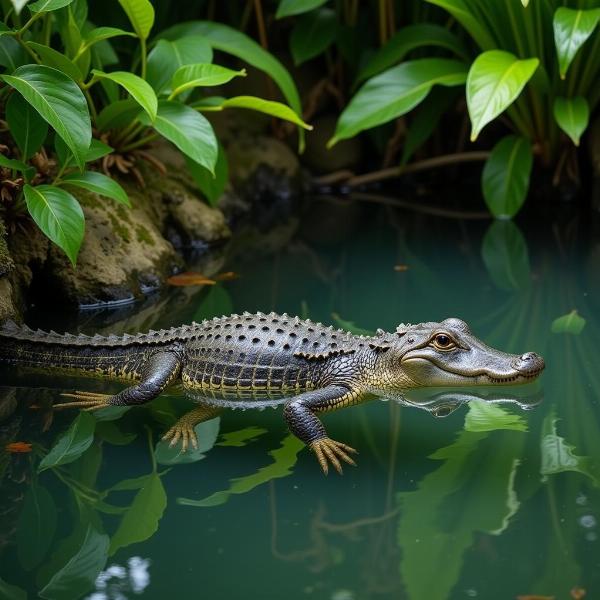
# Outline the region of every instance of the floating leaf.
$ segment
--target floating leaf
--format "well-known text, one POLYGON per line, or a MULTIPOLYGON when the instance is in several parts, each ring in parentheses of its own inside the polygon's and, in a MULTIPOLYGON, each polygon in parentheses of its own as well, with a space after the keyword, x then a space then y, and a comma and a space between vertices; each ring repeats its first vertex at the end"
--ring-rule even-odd
POLYGON ((511 218, 520 210, 527 196, 533 160, 533 156, 530 141, 524 137, 512 135, 508 135, 501 139, 495 146, 485 164, 482 174, 482 189, 485 201, 491 213, 498 218, 511 218))
POLYGON ((499 50, 490 50, 479 55, 470 67, 466 85, 468 110, 472 125, 471 142, 476 140, 483 127, 499 115, 514 102, 539 65, 539 59, 535 58, 525 59, 519 59, 511 53, 499 50))
POLYGON ((127 445, 133 441, 137 437, 137 433, 133 432, 123 432, 115 422, 105 420, 97 423, 96 428, 96 437, 112 445, 127 445))
POLYGON ((186 287, 187 286, 210 285, 215 285, 216 281, 196 272, 185 272, 172 276, 167 279, 167 283, 174 286, 186 287))
POLYGON ((80 412, 67 431, 62 434, 49 452, 40 463, 38 467, 38 473, 46 469, 73 462, 78 458, 89 448, 93 441, 96 421, 93 415, 87 412, 80 412))
POLYGON ((321 6, 327 2, 327 0, 280 0, 276 14, 276 19, 287 17, 304 13, 312 10, 321 6))
POLYGON ((149 0, 119 0, 119 3, 127 15, 138 37, 143 40, 147 39, 154 23, 155 14, 153 6, 149 0))
POLYGON ((201 64, 192 64, 179 67, 173 76, 171 83, 172 92, 170 97, 174 97, 187 90, 197 87, 222 85, 230 81, 237 76, 246 76, 246 70, 237 71, 216 65, 206 63, 201 64))
POLYGON ((575 335, 579 335, 585 326, 586 320, 578 314, 577 310, 574 309, 569 313, 554 320, 551 326, 552 333, 567 333, 575 335))
POLYGON ((128 207, 132 207, 126 192, 117 181, 101 173, 93 171, 85 171, 82 173, 74 173, 63 176, 61 184, 66 184, 88 190, 112 199, 128 207))
POLYGON ((20 563, 24 569, 29 571, 39 565, 46 555, 51 545, 56 530, 57 510, 53 498, 45 488, 34 481, 27 492, 19 518, 16 535, 17 545, 17 553, 20 563))
POLYGON ((111 539, 109 552, 112 557, 120 548, 128 546, 134 543, 145 541, 153 535, 158 528, 158 524, 167 505, 167 497, 161 480, 158 474, 154 473, 137 493, 130 507, 123 517, 117 530, 111 539))
POLYGON ((222 434, 221 439, 222 440, 215 444, 218 446, 233 447, 243 447, 249 442, 253 441, 268 431, 268 430, 254 426, 252 426, 236 431, 222 434))
POLYGON ((476 401, 474 400, 469 403, 469 409, 465 419, 465 430, 472 432, 487 432, 502 429, 527 432, 527 426, 524 420, 521 416, 513 414, 503 409, 499 405, 484 401, 476 401))
POLYGON ((181 441, 171 448, 170 442, 161 440, 156 444, 155 451, 155 458, 158 463, 166 465, 185 464, 199 461, 205 458, 207 451, 211 449, 214 445, 218 435, 220 427, 220 418, 215 418, 208 421, 202 422, 198 424, 194 427, 198 442, 198 448, 189 447, 185 453, 182 449, 181 441))
POLYGON ((580 10, 564 7, 557 8, 553 18, 554 39, 558 57, 560 75, 563 80, 566 76, 566 73, 578 50, 589 37, 596 27, 600 19, 600 8, 584 10, 580 10))
POLYGON ((589 106, 586 99, 580 96, 570 98, 557 97, 554 102, 553 109, 554 118, 560 127, 571 139, 576 146, 579 146, 580 138, 583 133, 587 128, 589 120, 589 106))
POLYGON ((10 453, 30 453, 32 450, 32 444, 25 442, 13 442, 5 445, 5 450, 10 453))
POLYGON ((301 17, 295 24, 290 35, 290 50, 295 64, 299 65, 306 61, 319 55, 323 52, 335 41, 337 30, 337 16, 335 11, 331 9, 321 9, 309 13, 301 17))

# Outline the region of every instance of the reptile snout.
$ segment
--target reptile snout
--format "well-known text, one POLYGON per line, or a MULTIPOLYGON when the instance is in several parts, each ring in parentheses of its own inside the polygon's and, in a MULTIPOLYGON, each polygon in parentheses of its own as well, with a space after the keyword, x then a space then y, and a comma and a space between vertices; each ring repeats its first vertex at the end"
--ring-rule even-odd
POLYGON ((528 352, 518 357, 513 366, 522 374, 526 376, 530 376, 540 373, 545 367, 545 363, 543 358, 534 352, 528 352))

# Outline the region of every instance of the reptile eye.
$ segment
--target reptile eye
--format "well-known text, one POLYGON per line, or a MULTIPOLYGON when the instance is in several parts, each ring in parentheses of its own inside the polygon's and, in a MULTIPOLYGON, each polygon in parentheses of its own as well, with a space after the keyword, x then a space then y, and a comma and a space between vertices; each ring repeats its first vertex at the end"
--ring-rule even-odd
POLYGON ((442 333, 435 336, 433 340, 433 344, 437 349, 446 350, 453 348, 455 345, 452 339, 447 335, 442 333))

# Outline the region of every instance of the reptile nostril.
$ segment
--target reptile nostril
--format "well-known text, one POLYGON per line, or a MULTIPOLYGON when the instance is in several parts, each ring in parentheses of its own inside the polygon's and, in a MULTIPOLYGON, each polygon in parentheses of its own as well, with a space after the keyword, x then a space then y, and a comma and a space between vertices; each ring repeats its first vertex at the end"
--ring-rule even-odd
POLYGON ((526 361, 530 361, 535 359, 536 357, 536 356, 534 353, 530 352, 527 353, 526 353, 521 356, 521 360, 526 361))

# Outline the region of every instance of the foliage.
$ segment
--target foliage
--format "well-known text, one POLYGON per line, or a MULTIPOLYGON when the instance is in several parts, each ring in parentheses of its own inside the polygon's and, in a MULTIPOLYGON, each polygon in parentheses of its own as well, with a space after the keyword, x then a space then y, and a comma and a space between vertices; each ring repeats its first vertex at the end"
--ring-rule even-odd
POLYGON ((244 34, 218 23, 202 22, 182 23, 151 38, 155 25, 155 11, 149 0, 118 0, 132 30, 109 26, 96 26, 88 17, 87 0, 41 0, 31 3, 22 2, 4 3, 0 28, 1 99, 10 138, 4 139, 7 154, 0 155, 3 182, 8 184, 10 200, 7 216, 16 218, 28 211, 40 230, 65 251, 74 266, 84 237, 85 223, 82 208, 69 190, 83 188, 129 206, 126 191, 110 177, 107 154, 126 155, 134 162, 143 158, 143 149, 160 135, 173 143, 186 156, 198 185, 212 203, 224 186, 227 175, 226 156, 220 151, 214 129, 201 112, 237 108, 257 110, 294 123, 303 128, 308 127, 300 117, 300 103, 295 84, 280 62, 244 34), (206 89, 222 86, 247 73, 213 64, 213 48, 229 53, 268 73, 280 86, 290 105, 249 96, 201 102, 206 89))

